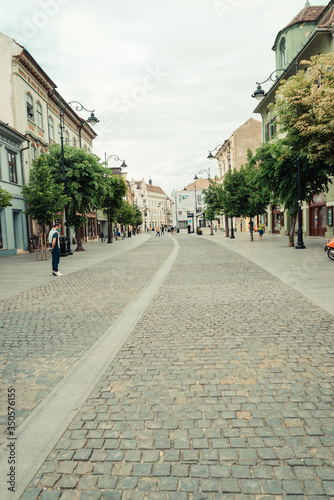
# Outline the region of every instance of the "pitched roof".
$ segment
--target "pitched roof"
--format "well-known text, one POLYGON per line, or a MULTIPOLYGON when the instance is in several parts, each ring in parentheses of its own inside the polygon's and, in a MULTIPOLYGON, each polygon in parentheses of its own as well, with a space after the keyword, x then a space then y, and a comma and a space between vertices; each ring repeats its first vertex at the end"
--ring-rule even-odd
POLYGON ((321 21, 318 26, 320 28, 332 28, 332 27, 334 23, 334 6, 332 6, 332 8, 327 11, 329 12, 326 13, 321 21))
POLYGON ((186 186, 186 190, 189 191, 193 189, 195 189, 195 183, 196 185, 196 190, 200 189, 201 190, 206 189, 209 185, 210 184, 208 179, 197 178, 196 182, 192 182, 192 183, 186 186))
POLYGON ((295 24, 303 23, 308 22, 316 22, 326 7, 327 6, 305 6, 292 20, 285 28, 287 28, 295 24))
POLYGON ((162 189, 161 187, 152 185, 150 184, 146 184, 146 188, 148 192, 149 191, 157 193, 166 195, 166 194, 162 189))

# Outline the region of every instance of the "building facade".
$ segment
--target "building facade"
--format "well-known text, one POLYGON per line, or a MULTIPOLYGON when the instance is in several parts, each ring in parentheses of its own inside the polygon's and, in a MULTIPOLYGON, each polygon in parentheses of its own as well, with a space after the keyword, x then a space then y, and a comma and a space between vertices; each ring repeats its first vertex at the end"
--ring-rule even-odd
POLYGON ((141 229, 145 231, 155 230, 157 228, 166 228, 169 226, 171 217, 170 210, 170 199, 162 189, 161 187, 153 185, 151 178, 147 184, 144 179, 137 181, 131 178, 130 185, 133 196, 133 203, 138 206, 142 214, 143 222, 141 229))
POLYGON ((203 190, 209 186, 209 180, 207 179, 198 178, 192 183, 187 186, 181 191, 173 191, 171 195, 172 205, 172 215, 173 227, 180 229, 186 229, 189 225, 192 232, 197 230, 195 229, 208 226, 211 222, 205 220, 205 208, 203 190))
MULTIPOLYGON (((218 183, 222 183, 226 174, 230 170, 240 170, 241 166, 245 166, 247 162, 247 158, 248 150, 250 149, 254 155, 256 149, 262 144, 262 125, 260 121, 251 118, 233 132, 231 136, 225 140, 217 152, 214 157, 218 161, 219 179, 218 183)), ((248 225, 249 219, 241 218, 234 218, 234 227, 239 231, 248 230, 248 225)), ((220 224, 222 228, 225 226, 225 222, 222 217, 220 224)))
POLYGON ((29 141, 20 133, 0 120, 0 187, 10 193, 12 196, 11 206, 0 209, 0 256, 15 255, 24 252, 28 240, 27 235, 28 234, 27 217, 24 213, 26 207, 22 193, 22 188, 25 182, 23 156, 24 148, 29 146, 29 141))
MULTIPOLYGON (((4 34, 0 33, 1 70, 0 75, 0 119, 29 140, 30 147, 22 152, 23 182, 29 182, 29 172, 33 161, 43 152, 47 152, 50 145, 61 142, 60 111, 61 109, 64 117, 63 143, 73 146, 85 148, 89 154, 92 150, 92 144, 96 134, 87 122, 76 113, 69 103, 64 100, 59 93, 56 85, 26 49, 4 34)), ((92 237, 97 232, 96 213, 90 213, 88 217, 88 234, 90 231, 92 237)), ((39 232, 38 225, 30 219, 28 231, 30 236, 39 232)), ((27 250, 27 240, 22 245, 27 250)))
MULTIPOLYGON (((275 102, 275 94, 282 80, 294 75, 300 70, 308 69, 304 62, 309 60, 312 56, 334 52, 334 0, 331 0, 327 5, 319 6, 311 6, 308 0, 305 6, 286 27, 281 30, 277 35, 272 49, 275 53, 277 79, 257 106, 254 112, 260 114, 262 118, 263 142, 274 140, 279 134, 276 125, 275 110, 269 106, 275 102)), ((307 236, 324 236, 328 237, 333 235, 334 185, 329 183, 329 193, 319 193, 315 195, 312 203, 303 202, 303 233, 307 236)), ((290 230, 289 221, 283 206, 277 205, 271 205, 268 210, 268 223, 267 228, 270 233, 285 235, 290 230)))

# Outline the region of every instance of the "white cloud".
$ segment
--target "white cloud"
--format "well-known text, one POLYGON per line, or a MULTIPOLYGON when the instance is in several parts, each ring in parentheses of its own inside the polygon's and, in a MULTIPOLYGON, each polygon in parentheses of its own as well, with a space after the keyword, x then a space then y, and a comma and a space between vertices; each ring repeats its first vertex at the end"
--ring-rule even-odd
MULTIPOLYGON (((99 136, 95 143, 95 153, 104 158, 104 152, 118 155, 128 163, 128 178, 152 178, 153 183, 158 184, 169 194, 173 188, 180 189, 191 182, 195 173, 210 166, 212 174, 216 167, 206 159, 208 150, 212 149, 252 116, 255 103, 251 97, 256 81, 265 80, 274 69, 274 54, 271 50, 276 35, 305 5, 305 0, 272 2, 265 0, 143 0, 48 0, 17 0, 9 3, 2 0, 1 30, 24 45, 57 85, 60 92, 67 100, 79 100, 87 109, 95 109, 96 115, 101 121, 97 128, 99 136), (156 79, 151 75, 156 71, 156 79)), ((312 5, 324 3, 313 0, 312 5)))

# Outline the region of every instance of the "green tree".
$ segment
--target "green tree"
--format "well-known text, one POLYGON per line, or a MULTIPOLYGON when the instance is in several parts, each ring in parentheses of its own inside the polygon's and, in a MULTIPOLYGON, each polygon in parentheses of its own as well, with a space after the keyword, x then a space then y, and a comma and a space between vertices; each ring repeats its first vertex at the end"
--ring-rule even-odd
POLYGON ((288 213, 291 222, 290 226, 289 241, 289 245, 293 247, 296 218, 298 210, 298 178, 297 163, 298 157, 300 157, 302 166, 301 185, 301 200, 310 201, 317 192, 328 191, 328 165, 321 161, 315 161, 309 157, 307 151, 303 150, 297 152, 292 146, 288 135, 284 138, 264 144, 258 148, 254 156, 251 160, 251 164, 259 167, 258 176, 258 182, 267 187, 270 197, 269 202, 283 204, 288 213))
MULTIPOLYGON (((319 161, 330 167, 334 167, 334 53, 313 56, 310 61, 302 61, 309 66, 307 71, 299 71, 297 75, 290 78, 278 89, 276 96, 276 103, 274 107, 280 129, 284 133, 288 135, 290 148, 298 154, 301 150, 314 161, 319 161)), ((329 169, 329 175, 333 174, 333 170, 329 169)))
MULTIPOLYGON (((217 181, 210 179, 208 188, 203 190, 205 207, 205 218, 211 222, 211 230, 210 232, 213 236, 213 226, 212 221, 216 219, 217 216, 221 216, 224 212, 223 200, 222 195, 222 185, 217 183, 217 181)), ((225 228, 228 236, 228 222, 225 217, 225 228)))
POLYGON ((138 206, 136 205, 134 205, 134 226, 135 230, 138 230, 138 228, 143 222, 142 214, 138 206))
POLYGON ((11 201, 13 197, 9 192, 5 190, 0 187, 0 208, 5 208, 9 206, 12 206, 11 201))
POLYGON ((126 183, 121 176, 115 175, 110 176, 109 170, 105 178, 106 186, 106 193, 102 204, 104 213, 108 218, 108 230, 109 232, 108 237, 109 241, 113 241, 113 230, 112 226, 114 222, 117 222, 119 211, 122 205, 124 197, 127 193, 128 188, 126 183))
MULTIPOLYGON (((107 188, 105 180, 109 170, 99 163, 99 159, 96 155, 89 153, 84 149, 80 149, 64 145, 64 157, 66 188, 66 194, 69 198, 68 209, 68 222, 75 230, 77 245, 76 251, 83 251, 80 229, 83 223, 87 224, 86 212, 102 208, 105 198, 107 188)), ((43 155, 45 160, 51 168, 52 174, 58 183, 63 183, 62 161, 61 146, 57 144, 52 145, 48 154, 43 155)))
MULTIPOLYGON (((45 225, 57 217, 57 214, 63 210, 65 205, 69 199, 64 194, 64 187, 62 183, 58 183, 53 176, 51 167, 46 159, 46 155, 43 154, 34 161, 30 174, 29 183, 22 188, 22 192, 28 207, 25 213, 30 216, 42 226, 42 249, 45 241, 45 225)), ((42 258, 43 260, 43 251, 42 258)))
POLYGON ((121 206, 119 209, 117 218, 117 222, 123 226, 127 226, 131 225, 133 226, 135 222, 135 212, 133 206, 127 201, 123 201, 121 206))

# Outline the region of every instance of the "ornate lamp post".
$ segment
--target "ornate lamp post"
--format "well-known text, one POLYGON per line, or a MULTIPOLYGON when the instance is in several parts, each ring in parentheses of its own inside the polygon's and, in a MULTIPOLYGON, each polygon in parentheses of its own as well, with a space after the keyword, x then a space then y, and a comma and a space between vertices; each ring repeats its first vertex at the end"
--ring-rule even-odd
MULTIPOLYGON (((64 193, 66 196, 66 181, 65 170, 64 147, 64 142, 63 133, 65 126, 65 107, 62 103, 62 99, 59 94, 59 107, 60 129, 61 152, 62 160, 62 181, 64 185, 64 193)), ((66 237, 66 253, 62 253, 62 256, 72 255, 71 249, 70 238, 70 230, 68 222, 68 207, 66 204, 65 209, 65 215, 66 237)), ((86 109, 82 104, 77 101, 72 101, 67 104, 77 104, 75 109, 78 111, 84 110, 91 113, 90 117, 86 121, 92 126, 96 125, 99 121, 94 114, 94 110, 91 111, 86 109)))
MULTIPOLYGON (((302 204, 301 195, 301 163, 300 156, 298 156, 297 165, 297 178, 298 200, 298 241, 295 249, 302 249, 306 248, 303 242, 302 219, 302 213, 301 208, 302 204)), ((292 78, 292 74, 288 69, 279 68, 272 73, 264 82, 258 83, 257 81, 257 88, 251 96, 259 101, 260 101, 267 95, 260 86, 270 80, 276 82, 287 72, 292 78), (277 76, 278 71, 283 73, 279 76, 277 76), (273 79, 273 74, 275 76, 273 79)), ((298 68, 296 64, 296 73, 298 68)))
POLYGON ((252 97, 260 101, 267 95, 263 89, 262 89, 261 85, 269 81, 276 82, 286 73, 287 73, 291 76, 293 76, 291 72, 289 70, 281 68, 279 68, 272 72, 271 74, 265 81, 261 82, 256 82, 257 86, 257 88, 254 92, 251 97, 252 97), (280 76, 277 76, 277 72, 282 72, 280 76), (273 79, 274 74, 275 76, 273 79))
MULTIPOLYGON (((207 174, 208 178, 209 181, 210 179, 210 169, 208 166, 208 170, 204 169, 200 170, 194 177, 195 183, 195 206, 196 210, 195 214, 196 220, 196 228, 197 226, 197 206, 196 195, 197 197, 196 188, 196 182, 198 179, 198 175, 199 175, 204 172, 207 174)), ((212 221, 211 222, 211 234, 213 234, 212 221)), ((208 158, 211 159, 210 156, 210 154, 213 158, 215 157, 211 155, 211 152, 210 151, 208 158)))
MULTIPOLYGON (((110 212, 110 203, 109 196, 106 197, 107 207, 107 217, 108 235, 108 239, 107 243, 112 243, 111 227, 110 212)), ((109 159, 114 159, 114 161, 121 161, 122 163, 119 169, 119 173, 121 173, 122 168, 127 168, 127 166, 125 162, 125 160, 121 160, 117 155, 109 155, 107 158, 107 153, 105 153, 105 162, 108 166, 108 163, 109 159)), ((111 172, 111 175, 116 175, 112 173, 114 172, 111 172)), ((112 167, 111 170, 112 171, 112 167)))

